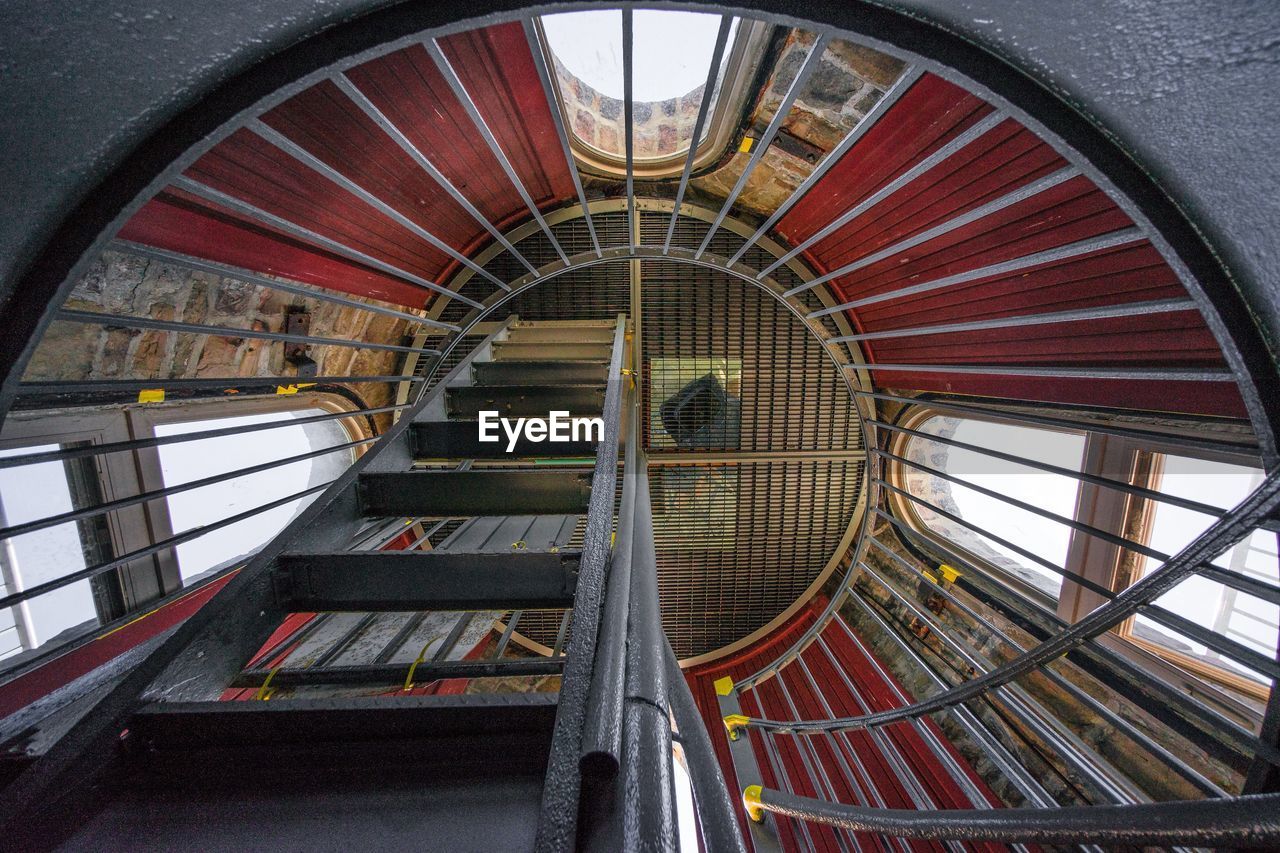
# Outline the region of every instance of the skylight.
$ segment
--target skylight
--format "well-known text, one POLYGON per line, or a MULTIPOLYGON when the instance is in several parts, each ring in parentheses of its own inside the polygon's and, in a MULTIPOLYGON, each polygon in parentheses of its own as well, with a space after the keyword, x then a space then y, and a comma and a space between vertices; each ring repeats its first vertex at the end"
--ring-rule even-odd
MULTIPOLYGON (((679 157, 688 153, 722 18, 717 15, 672 11, 638 10, 633 13, 633 154, 636 161, 654 161, 679 157)), ((616 162, 625 157, 625 134, 622 14, 619 9, 553 14, 540 18, 553 75, 558 83, 566 124, 579 148, 616 162)), ((717 74, 713 100, 720 94, 721 81, 735 45, 738 26, 736 19, 717 74)), ((707 139, 715 122, 713 116, 705 122, 699 145, 707 139)), ((712 100, 712 114, 718 105, 712 100)))

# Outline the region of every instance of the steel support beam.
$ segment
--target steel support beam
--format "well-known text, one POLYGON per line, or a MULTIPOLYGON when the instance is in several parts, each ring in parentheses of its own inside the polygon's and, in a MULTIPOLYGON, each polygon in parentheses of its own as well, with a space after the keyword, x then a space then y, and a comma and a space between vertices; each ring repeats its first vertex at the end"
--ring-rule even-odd
POLYGON ((578 567, 577 552, 543 553, 475 554, 429 551, 366 551, 313 554, 303 552, 281 556, 274 578, 282 606, 293 612, 353 611, 402 612, 418 610, 500 610, 568 607, 572 602, 578 567))
POLYGON ((364 512, 368 516, 441 516, 460 517, 486 515, 580 514, 587 510, 591 492, 592 472, 577 470, 527 469, 511 470, 482 469, 465 471, 372 472, 360 476, 358 487, 364 512))

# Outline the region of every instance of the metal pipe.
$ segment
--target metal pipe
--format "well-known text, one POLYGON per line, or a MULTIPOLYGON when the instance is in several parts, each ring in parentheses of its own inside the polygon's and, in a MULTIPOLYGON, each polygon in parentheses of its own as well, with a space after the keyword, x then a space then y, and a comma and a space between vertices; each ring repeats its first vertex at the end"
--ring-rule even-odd
POLYGON ((149 390, 224 390, 257 387, 333 384, 353 384, 383 382, 424 382, 424 378, 409 376, 296 376, 227 377, 223 378, 94 380, 45 381, 19 383, 17 395, 27 397, 138 391, 149 390))
POLYGON ((1072 166, 1067 166, 942 223, 801 284, 782 294, 787 298, 814 287, 889 258, 1040 194, 1081 175, 1080 171, 1072 166))
POLYGON ((627 210, 627 219, 628 247, 633 250, 637 242, 634 183, 634 145, 633 50, 634 34, 632 9, 628 6, 621 10, 621 21, 622 31, 624 106, 625 191, 627 210))
POLYGON ((784 254, 758 273, 757 278, 762 280, 780 266, 850 222, 934 167, 990 131, 1008 118, 1002 113, 996 111, 989 114, 949 142, 872 194, 832 220, 821 229, 784 254))
POLYGON ((877 428, 960 449, 1088 483, 1132 495, 1147 500, 1165 503, 1221 519, 1227 510, 1183 497, 1165 493, 1126 482, 1083 472, 1079 470, 1063 467, 969 443, 874 419, 868 419, 867 423, 874 423, 877 428))
POLYGON ((96 312, 61 309, 55 317, 60 321, 82 323, 94 323, 109 327, 114 326, 236 338, 249 338, 288 342, 319 346, 337 346, 350 348, 432 355, 439 355, 438 351, 407 346, 375 343, 349 339, 318 337, 305 335, 187 323, 118 315, 96 312))
MULTIPOLYGON (((813 170, 744 243, 742 247, 726 262, 731 267, 753 246, 798 202, 825 176, 829 169, 838 163, 848 152, 900 99, 924 73, 923 67, 916 65, 907 65, 900 75, 836 146, 828 152, 813 170)), ((712 91, 709 84, 706 91, 712 91)))
MULTIPOLYGON (((1040 782, 981 721, 971 710, 963 705, 958 705, 948 709, 970 738, 979 746, 992 762, 1029 802, 1042 807, 1056 806, 1056 802, 1040 782)), ((892 627, 860 598, 851 596, 849 600, 859 608, 907 657, 925 675, 938 687, 944 690, 949 686, 892 627)), ((841 618, 840 623, 848 635, 856 637, 841 618)))
POLYGON ((237 676, 230 686, 239 688, 260 687, 270 675, 272 686, 355 685, 403 685, 412 666, 415 683, 423 683, 440 679, 556 675, 561 671, 562 661, 550 658, 516 658, 499 661, 487 660, 420 661, 415 667, 412 662, 361 664, 304 668, 281 668, 271 677, 272 670, 260 668, 249 669, 237 676))
MULTIPOLYGON (((1200 564, 1213 559, 1256 529, 1258 520, 1273 514, 1280 508, 1280 474, 1271 474, 1225 518, 1215 523, 1166 563, 1059 633, 1009 662, 933 697, 890 711, 803 726, 807 732, 878 726, 942 709, 978 696, 1039 668, 1118 624, 1195 573, 1200 564)), ((751 725, 768 729, 798 731, 801 727, 777 724, 773 721, 752 721, 751 725)))
POLYGON ((680 735, 690 774, 703 842, 708 851, 738 853, 747 853, 736 817, 735 808, 705 724, 669 643, 664 636, 665 665, 670 707, 680 735))
POLYGON ((124 508, 264 471, 290 464, 350 449, 377 441, 376 437, 353 441, 240 469, 95 505, 71 510, 60 514, 30 521, 0 529, 0 539, 6 539, 54 526, 93 517, 124 508))
MULTIPOLYGON (((1229 741, 1229 748, 1239 755, 1251 755, 1266 747, 1255 735, 1227 719, 1192 696, 1170 685, 1153 672, 1136 669, 1133 664, 1102 644, 1090 642, 1077 650, 1082 654, 1090 656, 1104 666, 1124 673, 1129 680, 1154 689, 1151 701, 1144 703, 1155 712, 1164 707, 1169 707, 1186 716, 1198 720, 1208 727, 1207 731, 1197 727, 1197 731, 1211 732, 1229 741)), ((934 545, 942 548, 948 560, 972 574, 989 578, 987 572, 946 543, 931 540, 934 545)), ((1052 611, 1032 599, 1026 598, 1021 600, 1060 631, 1070 626, 1052 611)), ((902 534, 909 535, 913 532, 900 520, 876 508, 875 514, 897 527, 902 534)))
POLYGON ((601 248, 581 181, 576 159, 573 155, 565 124, 563 111, 558 107, 560 100, 555 89, 558 84, 553 81, 541 39, 536 31, 536 26, 533 18, 525 18, 522 23, 533 61, 536 68, 561 146, 562 152, 580 204, 597 257, 601 257, 601 248))
POLYGON ((680 178, 671 216, 663 246, 663 255, 669 252, 674 232, 700 143, 706 120, 708 115, 733 20, 732 16, 723 15, 714 44, 708 72, 693 129, 688 153, 680 178))
POLYGON ((640 441, 638 403, 634 392, 626 395, 627 425, 623 486, 614 544, 611 551, 600 637, 597 645, 595 666, 588 701, 580 765, 583 773, 602 778, 613 776, 621 765, 623 716, 626 669, 626 654, 631 633, 629 622, 632 560, 637 547, 636 496, 638 480, 648 475, 640 469, 638 458, 640 441))
POLYGON ((1264 794, 1225 799, 1214 799, 1130 805, 1073 807, 1042 809, 954 810, 880 810, 820 801, 774 790, 764 790, 752 805, 779 815, 867 832, 877 832, 918 839, 1065 844, 1093 844, 1120 845, 1266 848, 1280 843, 1280 794, 1264 794))
POLYGON ((1196 310, 1196 305, 1189 299, 1174 298, 1062 311, 1003 317, 993 319, 961 322, 928 326, 908 327, 831 337, 827 344, 832 344, 940 334, 945 335, 963 332, 1060 323, 1075 322, 1196 310))
POLYGON ((1144 240, 1145 236, 1138 228, 1130 227, 1017 258, 920 283, 861 298, 812 312, 808 315, 810 319, 883 302, 934 291, 986 278, 1003 275, 1036 266, 1047 265, 1144 240))
POLYGON ((342 187, 404 228, 501 289, 510 290, 509 286, 504 282, 419 224, 336 169, 332 167, 275 129, 256 119, 247 122, 246 129, 329 180, 342 187))
POLYGON ((676 820, 670 714, 666 666, 666 640, 661 620, 651 502, 647 476, 637 476, 635 488, 632 552, 628 606, 623 719, 624 730, 622 791, 637 794, 623 798, 623 838, 645 838, 659 849, 676 849, 676 820))
MULTIPOLYGON (((1119 774, 1105 772, 1109 766, 1077 736, 1051 715, 1019 685, 1012 684, 993 688, 990 694, 998 700, 1024 725, 1053 749, 1079 775, 1090 782, 1102 796, 1113 802, 1135 802, 1150 799, 1119 774)), ((893 599, 934 632, 948 647, 978 673, 984 673, 990 670, 989 662, 971 653, 940 629, 939 625, 863 563, 862 568, 872 574, 893 599)))
POLYGON ((1215 450, 1227 453, 1246 454, 1257 458, 1259 451, 1255 444, 1236 443, 1129 428, 1100 422, 1085 421, 1000 409, 982 405, 961 403, 935 399, 931 397, 923 398, 906 397, 889 393, 854 389, 856 397, 974 415, 981 418, 1031 424, 1074 431, 1086 431, 1166 445, 1190 448, 1215 450))
MULTIPOLYGON (((1045 667, 1041 672, 1059 687, 1100 716, 1109 724, 1169 767, 1208 796, 1227 796, 1226 792, 1147 735, 1140 729, 1113 711, 1108 706, 1049 667, 1045 667)), ((1025 652, 1025 648, 991 622, 944 587, 935 584, 930 587, 1011 648, 1016 653, 1025 652)), ((923 571, 912 565, 904 558, 873 537, 871 544, 920 581, 928 580, 923 571)), ((889 582, 873 572, 883 585, 889 587, 889 582)), ((902 702, 907 698, 894 688, 902 702)), ((938 626, 939 635, 944 634, 938 626)))
POLYGON ((794 102, 816 68, 832 37, 828 32, 819 35, 793 80, 765 131, 757 142, 755 148, 742 173, 728 195, 694 256, 699 259, 705 252, 715 234, 745 186, 752 172, 761 160, 789 113, 794 102))
POLYGON ((363 112, 376 124, 456 202, 524 267, 536 278, 539 274, 536 269, 494 225, 471 202, 408 138, 381 110, 342 73, 336 73, 332 79, 333 83, 363 112))
POLYGON ((173 181, 174 187, 283 231, 299 239, 322 247, 364 265, 371 267, 405 282, 460 301, 479 309, 481 303, 462 296, 444 286, 311 230, 229 194, 185 176, 178 176, 173 181))
POLYGON ((106 443, 67 447, 52 451, 0 457, 0 469, 54 461, 58 461, 193 441, 347 418, 373 415, 398 411, 408 408, 408 404, 334 412, 307 417, 173 435, 106 443))
POLYGON ((243 268, 199 258, 178 252, 124 240, 118 238, 111 243, 114 250, 139 255, 150 259, 182 266, 195 271, 202 271, 251 283, 260 286, 304 297, 337 304, 356 309, 398 318, 415 324, 459 332, 460 326, 354 299, 317 289, 320 285, 304 285, 298 282, 274 278, 243 268))
POLYGON ((104 562, 28 588, 19 593, 0 598, 0 609, 37 596, 104 573, 138 559, 149 556, 194 539, 205 534, 241 521, 263 512, 323 490, 332 482, 320 484, 215 522, 200 526, 104 562))
POLYGON ((1235 377, 1230 371, 1208 368, 1128 368, 987 364, 905 364, 859 363, 847 365, 845 369, 850 371, 875 370, 934 373, 966 374, 1102 380, 1156 381, 1235 382, 1235 377))
MULTIPOLYGON (((560 258, 567 265, 569 260, 532 198, 453 67, 440 48, 438 40, 427 38, 423 45, 462 107, 484 139, 499 164, 560 258)), ((474 307, 482 307, 477 303, 474 307)))
POLYGON ((581 788, 580 759, 588 695, 593 674, 613 516, 621 419, 626 321, 625 315, 618 315, 602 415, 604 427, 597 452, 574 601, 572 631, 569 638, 544 789, 536 843, 539 849, 570 849, 574 845, 581 788))

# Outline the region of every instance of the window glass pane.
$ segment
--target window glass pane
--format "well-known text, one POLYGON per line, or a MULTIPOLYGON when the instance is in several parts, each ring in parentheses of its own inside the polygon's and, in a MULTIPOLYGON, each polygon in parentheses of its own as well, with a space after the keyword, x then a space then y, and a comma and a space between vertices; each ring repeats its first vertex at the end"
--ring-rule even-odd
MULTIPOLYGON (((75 572, 87 566, 77 523, 70 522, 0 541, 0 596, 5 596, 75 572)), ((0 613, 0 658, 37 647, 70 628, 97 621, 97 614, 89 581, 85 580, 38 596, 0 613)), ((0 470, 0 507, 3 511, 3 525, 14 525, 59 514, 73 509, 73 501, 63 462, 47 462, 0 470)), ((53 444, 0 450, 0 457, 56 450, 60 446, 53 444)))
MULTIPOLYGON (((1072 529, 1065 525, 967 487, 967 482, 1069 519, 1074 517, 1079 484, 1076 479, 1005 461, 974 451, 914 437, 907 442, 906 458, 965 482, 963 484, 907 465, 899 466, 909 493, 964 520, 971 528, 915 502, 913 507, 927 527, 982 559, 1014 575, 1054 598, 1061 588, 1062 576, 993 538, 999 538, 1055 566, 1064 566, 1072 529)), ((916 428, 923 432, 1077 471, 1081 470, 1085 439, 1083 435, 937 415, 916 428)))
MULTIPOLYGON (((1155 601, 1157 605, 1268 656, 1274 655, 1277 647, 1277 625, 1280 607, 1202 577, 1189 578, 1155 601)), ((1162 492, 1229 509, 1241 501, 1261 482, 1262 470, 1250 467, 1166 454, 1158 487, 1162 492)), ((1211 516, 1179 507, 1154 503, 1148 546, 1173 556, 1214 522, 1211 516)), ((1273 584, 1277 583, 1276 534, 1258 531, 1214 561, 1215 565, 1273 584)), ((1142 616, 1135 618, 1134 635, 1183 654, 1224 666, 1264 682, 1263 677, 1142 616)), ((1159 567, 1160 561, 1145 557, 1142 568, 1143 576, 1159 567)))
MULTIPOLYGON (((721 20, 719 15, 673 11, 637 10, 633 16, 633 45, 634 157, 638 160, 662 159, 688 152, 721 20)), ((625 158, 625 135, 622 23, 621 11, 605 10, 548 15, 541 20, 571 131, 580 143, 614 158, 625 158)), ((735 20, 726 58, 739 22, 735 20)), ((704 125, 703 139, 711 125, 710 119, 704 125)), ((721 86, 718 77, 713 99, 721 86)))
MULTIPOLYGON (((290 426, 250 433, 164 445, 158 448, 163 478, 168 487, 344 443, 350 439, 336 420, 311 424, 290 426)), ((177 533, 220 520, 331 480, 338 475, 354 460, 351 451, 343 451, 296 462, 170 496, 167 501, 173 530, 177 533)), ((317 495, 310 495, 201 536, 176 548, 181 577, 186 582, 205 572, 257 550, 266 543, 317 495)), ((289 420, 322 412, 314 409, 157 425, 159 437, 223 428, 289 420)))

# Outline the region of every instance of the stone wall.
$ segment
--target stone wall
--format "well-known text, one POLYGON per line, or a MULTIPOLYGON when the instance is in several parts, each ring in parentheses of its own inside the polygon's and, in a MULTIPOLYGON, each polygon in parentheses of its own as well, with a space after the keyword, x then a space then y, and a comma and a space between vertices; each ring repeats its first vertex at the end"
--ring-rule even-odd
MULTIPOLYGON (((736 204, 742 210, 765 215, 776 209, 812 171, 820 153, 828 152, 867 114, 904 70, 903 62, 863 46, 835 39, 828 46, 817 68, 806 82, 783 123, 781 132, 801 142, 814 159, 785 150, 780 141, 775 141, 750 176, 736 204)), ((777 61, 750 117, 750 136, 757 137, 772 119, 814 44, 814 33, 794 29, 787 37, 777 61)), ((705 194, 723 199, 731 190, 751 157, 751 153, 735 153, 726 165, 691 182, 696 189, 705 194)))
MULTIPOLYGON (((623 101, 603 94, 578 78, 553 56, 556 74, 565 103, 571 129, 581 141, 611 155, 625 157, 625 118, 623 101)), ((687 150, 705 86, 699 86, 685 95, 658 102, 635 101, 633 105, 633 156, 638 159, 662 158, 687 150)))
MULTIPOLYGON (((311 313, 310 335, 400 344, 408 328, 405 320, 291 294, 254 284, 119 252, 105 252, 78 283, 64 306, 69 309, 262 331, 282 332, 288 312, 304 310, 311 313)), ((111 325, 109 316, 100 324, 54 321, 41 341, 24 375, 24 380, 153 379, 276 376, 293 376, 297 371, 284 357, 285 344, 256 338, 143 330, 111 325)), ((399 373, 400 353, 335 346, 312 346, 307 355, 318 363, 318 375, 389 375, 399 373)), ((392 400, 393 387, 385 382, 348 386, 371 407, 385 405, 392 400)))

